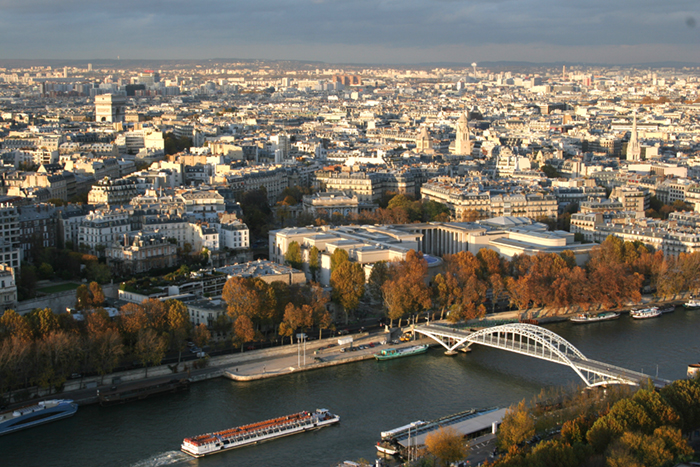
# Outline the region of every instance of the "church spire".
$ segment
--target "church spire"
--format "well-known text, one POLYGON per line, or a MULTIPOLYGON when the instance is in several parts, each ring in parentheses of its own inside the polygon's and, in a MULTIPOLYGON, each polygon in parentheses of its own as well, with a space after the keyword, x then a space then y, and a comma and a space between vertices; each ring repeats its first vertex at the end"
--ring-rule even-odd
POLYGON ((634 109, 633 120, 633 126, 629 141, 627 145, 626 159, 629 161, 637 161, 641 160, 641 147, 638 140, 637 130, 637 126, 636 109, 634 109))

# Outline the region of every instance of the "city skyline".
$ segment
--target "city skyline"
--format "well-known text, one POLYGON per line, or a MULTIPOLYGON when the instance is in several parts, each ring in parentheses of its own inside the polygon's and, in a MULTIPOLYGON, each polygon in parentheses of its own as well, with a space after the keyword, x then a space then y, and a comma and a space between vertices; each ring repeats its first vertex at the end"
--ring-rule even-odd
POLYGON ((58 3, 43 0, 2 0, 3 17, 0 21, 0 39, 5 46, 0 54, 1 59, 197 59, 219 58, 313 60, 337 63, 417 64, 431 62, 512 61, 548 62, 557 61, 621 64, 667 61, 700 62, 700 52, 696 47, 700 34, 696 26, 697 6, 689 1, 655 2, 645 1, 608 3, 600 1, 565 5, 547 0, 527 2, 497 1, 439 1, 381 2, 317 0, 294 2, 275 0, 252 3, 231 3, 209 0, 195 4, 178 0, 167 2, 127 2, 97 4, 80 0, 58 3))

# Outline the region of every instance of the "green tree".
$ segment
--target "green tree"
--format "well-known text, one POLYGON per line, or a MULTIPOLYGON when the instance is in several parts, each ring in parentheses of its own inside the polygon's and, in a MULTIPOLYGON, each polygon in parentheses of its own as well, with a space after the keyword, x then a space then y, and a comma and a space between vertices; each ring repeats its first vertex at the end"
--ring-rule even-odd
POLYGON ((297 269, 301 269, 303 260, 302 259, 302 255, 301 248, 298 242, 292 241, 288 246, 287 251, 285 254, 285 260, 292 268, 297 269))
POLYGON ((349 261, 349 256, 346 250, 340 248, 336 248, 331 256, 331 274, 343 263, 349 261))
POLYGON ((309 251, 309 270, 311 274, 313 281, 318 281, 317 274, 321 267, 320 260, 320 253, 317 247, 314 245, 309 251))
POLYGON ((41 279, 45 280, 53 278, 54 274, 54 270, 52 266, 45 262, 39 266, 38 271, 39 275, 41 279))
POLYGON ((557 170, 557 169, 550 165, 544 164, 546 165, 541 166, 540 169, 549 178, 557 178, 561 177, 561 175, 557 170))
POLYGON ((441 203, 431 200, 425 200, 422 204, 422 220, 426 222, 433 222, 431 221, 443 222, 448 221, 450 216, 450 212, 449 208, 445 205, 441 203))
POLYGON ((700 404, 696 403, 700 400, 700 384, 696 378, 692 380, 678 380, 665 387, 661 391, 661 395, 665 401, 669 404, 680 417, 680 427, 685 433, 700 426, 700 404))

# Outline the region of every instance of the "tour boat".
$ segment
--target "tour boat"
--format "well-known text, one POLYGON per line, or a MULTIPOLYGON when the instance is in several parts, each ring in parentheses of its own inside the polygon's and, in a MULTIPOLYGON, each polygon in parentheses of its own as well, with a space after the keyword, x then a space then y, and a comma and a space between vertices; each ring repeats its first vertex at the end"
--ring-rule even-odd
POLYGON ((74 415, 78 407, 72 400, 60 400, 51 400, 41 401, 35 404, 0 413, 0 435, 8 434, 23 429, 54 421, 74 415))
POLYGON ((648 308, 630 311, 630 316, 634 319, 647 319, 656 317, 661 316, 662 312, 656 307, 652 307, 648 308))
POLYGON ((319 429, 339 422, 340 417, 331 413, 326 409, 317 409, 315 413, 301 412, 265 421, 184 439, 181 447, 182 451, 194 457, 200 457, 241 447, 269 440, 302 432, 319 429))
POLYGON ((391 348, 383 350, 373 356, 378 360, 386 360, 408 356, 419 354, 423 353, 427 351, 429 346, 426 344, 422 345, 418 345, 404 348, 395 349, 391 348))
POLYGON ((700 299, 690 299, 690 300, 685 303, 684 302, 684 307, 689 308, 700 308, 700 299))
POLYGON ((585 313, 579 314, 573 317, 569 318, 569 321, 578 324, 590 323, 603 321, 614 320, 620 317, 620 313, 610 312, 606 312, 596 315, 592 315, 585 313))

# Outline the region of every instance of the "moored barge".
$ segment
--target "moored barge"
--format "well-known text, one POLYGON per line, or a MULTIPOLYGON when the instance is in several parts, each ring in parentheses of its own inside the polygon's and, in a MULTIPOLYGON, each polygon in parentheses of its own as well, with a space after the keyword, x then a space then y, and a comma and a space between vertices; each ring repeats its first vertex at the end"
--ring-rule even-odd
POLYGON ((173 393, 188 390, 190 382, 189 378, 165 380, 157 382, 151 382, 130 384, 121 386, 114 386, 110 389, 104 390, 98 389, 97 394, 100 405, 107 406, 119 404, 147 398, 157 394, 168 393, 173 393))
POLYGON ((269 420, 184 439, 181 447, 182 451, 194 457, 200 457, 241 447, 269 440, 302 432, 314 430, 340 422, 340 416, 331 413, 326 409, 318 409, 313 413, 305 411, 269 420))

